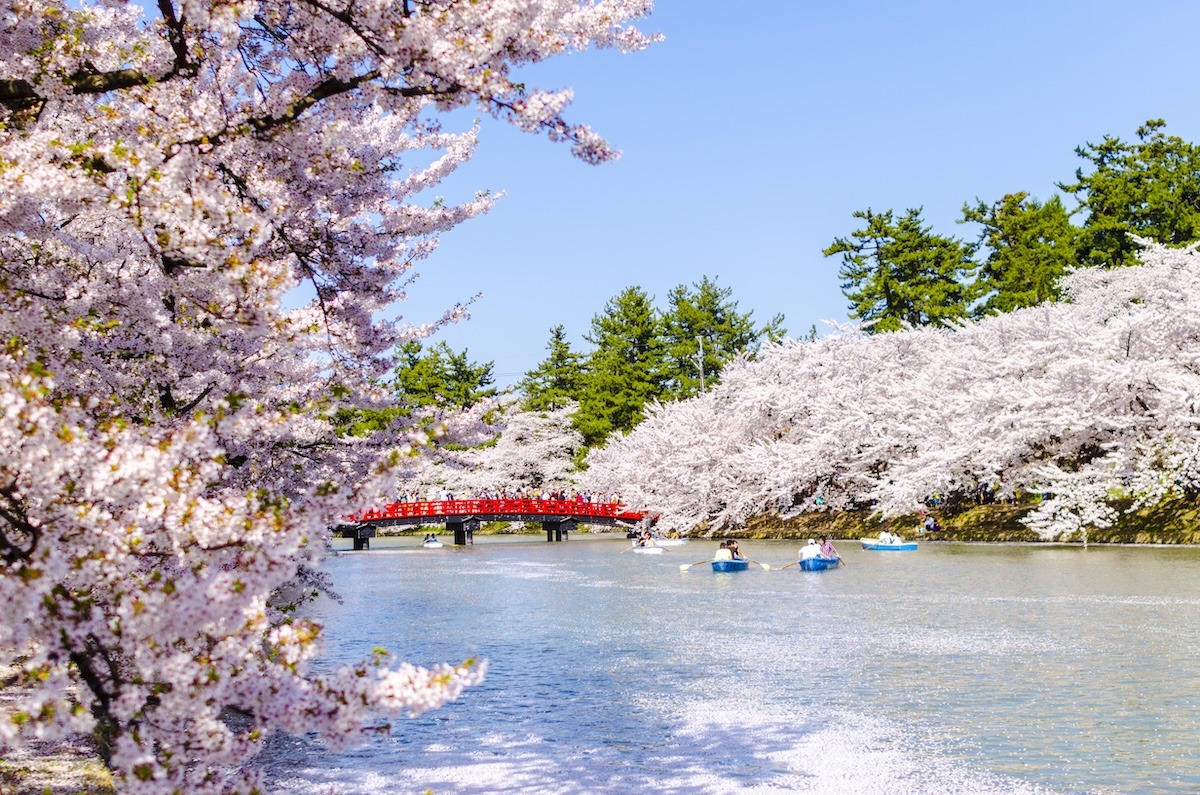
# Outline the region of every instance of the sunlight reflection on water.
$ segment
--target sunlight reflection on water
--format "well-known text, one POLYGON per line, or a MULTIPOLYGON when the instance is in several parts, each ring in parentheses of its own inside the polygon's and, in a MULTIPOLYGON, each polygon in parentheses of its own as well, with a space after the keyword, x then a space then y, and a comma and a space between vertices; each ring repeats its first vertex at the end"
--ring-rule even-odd
MULTIPOLYGON (((378 550, 337 556, 329 565, 344 603, 323 602, 316 611, 329 629, 323 666, 364 656, 384 644, 411 661, 426 664, 479 654, 489 659, 489 679, 454 705, 400 725, 393 735, 347 754, 330 754, 307 738, 274 739, 264 764, 277 790, 345 793, 667 793, 1190 793, 1200 791, 1200 712, 1195 690, 1200 642, 1200 550, 930 546, 915 553, 868 553, 842 543, 848 567, 818 574, 790 570, 716 575, 700 567, 681 574, 677 566, 706 556, 713 545, 700 541, 659 556, 618 555, 622 542, 584 537, 560 545, 536 541, 384 554, 378 550)), ((794 561, 795 542, 747 542, 755 560, 794 561)))

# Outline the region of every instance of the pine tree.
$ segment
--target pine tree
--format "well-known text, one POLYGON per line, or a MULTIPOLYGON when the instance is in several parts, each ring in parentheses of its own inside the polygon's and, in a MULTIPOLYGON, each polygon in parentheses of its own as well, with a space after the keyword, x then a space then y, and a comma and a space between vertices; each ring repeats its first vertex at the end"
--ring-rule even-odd
POLYGON ((599 445, 614 431, 629 431, 642 419, 644 405, 664 395, 664 356, 661 321, 650 297, 638 287, 629 287, 607 302, 602 312, 593 318, 587 341, 595 346, 587 361, 579 409, 575 416, 575 424, 588 447, 599 445))
POLYGON ((570 348, 563 325, 559 324, 552 328, 550 341, 547 345, 548 357, 533 370, 528 371, 518 387, 525 397, 525 407, 532 411, 556 410, 578 402, 583 384, 583 356, 570 348))
POLYGON ((853 216, 867 223, 848 238, 837 238, 823 253, 827 256, 842 254, 841 276, 843 292, 851 302, 851 316, 867 324, 871 333, 897 330, 906 326, 941 325, 965 318, 974 295, 969 279, 974 272, 973 247, 954 238, 936 235, 921 223, 921 208, 910 210, 896 221, 891 210, 879 213, 868 210, 855 212, 853 216))
POLYGON ((1078 233, 1059 197, 1053 196, 1043 204, 1021 192, 1007 195, 991 206, 979 200, 974 207, 964 204, 962 222, 977 223, 983 227, 978 242, 987 255, 978 272, 976 288, 983 301, 972 312, 976 316, 1005 312, 1059 298, 1058 281, 1075 262, 1078 233))
POLYGON ((698 393, 703 385, 707 387, 717 383, 724 365, 740 354, 756 352, 765 337, 781 337, 786 333, 782 327, 783 315, 777 315, 763 327, 755 327, 752 312, 739 313, 737 301, 732 300, 732 288, 720 287, 706 276, 690 290, 684 283, 677 286, 669 293, 669 308, 663 318, 667 387, 671 397, 687 397, 698 393))
POLYGON ((486 398, 495 396, 496 390, 490 386, 494 381, 492 373, 493 363, 477 364, 470 362, 467 349, 456 354, 445 342, 440 342, 425 350, 420 341, 414 340, 402 345, 393 383, 393 388, 402 404, 409 407, 427 406, 455 409, 466 408, 486 398))
POLYGON ((1130 236, 1136 235, 1169 245, 1181 245, 1200 239, 1200 147, 1164 133, 1165 120, 1149 120, 1136 131, 1138 142, 1127 143, 1108 135, 1100 144, 1087 144, 1076 149, 1077 154, 1091 163, 1090 173, 1078 168, 1074 184, 1059 184, 1060 189, 1074 196, 1085 213, 1080 249, 1082 263, 1109 267, 1135 264, 1138 245, 1130 236))

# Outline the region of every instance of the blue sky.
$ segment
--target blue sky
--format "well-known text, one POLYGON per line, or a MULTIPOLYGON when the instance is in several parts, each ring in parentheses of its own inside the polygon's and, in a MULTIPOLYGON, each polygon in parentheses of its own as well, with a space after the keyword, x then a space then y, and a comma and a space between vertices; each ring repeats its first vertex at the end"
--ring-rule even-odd
POLYGON ((409 322, 428 322, 444 308, 482 292, 465 321, 435 336, 479 362, 493 361, 498 386, 509 386, 544 359, 551 326, 562 323, 575 349, 587 352, 583 337, 607 300, 637 284, 664 306, 669 289, 710 276, 761 323, 780 312, 796 337, 824 319, 846 320, 848 308, 837 277, 839 259, 823 257, 821 249, 857 228, 853 211, 919 208, 935 232, 974 239, 975 228, 957 223, 963 203, 1023 190, 1045 200, 1083 164, 1074 148, 1112 134, 1128 141, 1146 119, 1164 118, 1167 133, 1200 142, 1200 108, 1195 37, 1200 27, 1200 4, 1188 0, 948 2, 802 2, 767 0, 747 5, 709 0, 660 0, 643 29, 664 33, 665 41, 639 54, 585 53, 549 62, 528 73, 531 85, 576 90, 568 118, 589 124, 624 153, 619 161, 595 168, 574 160, 566 147, 485 119, 478 154, 441 192, 448 200, 467 198, 477 187, 507 192, 494 211, 444 236, 439 251, 424 263, 401 313, 409 322))

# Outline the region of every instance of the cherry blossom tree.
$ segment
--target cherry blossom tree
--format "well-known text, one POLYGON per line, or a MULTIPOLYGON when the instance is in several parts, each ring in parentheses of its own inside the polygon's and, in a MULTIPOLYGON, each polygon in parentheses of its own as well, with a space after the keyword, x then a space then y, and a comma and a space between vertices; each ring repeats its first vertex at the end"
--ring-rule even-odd
POLYGON ((933 494, 964 496, 983 484, 1003 497, 1026 493, 1044 497, 1025 520, 1048 540, 1120 520, 1113 497, 1131 498, 1134 506, 1200 493, 1200 367, 1200 257, 1194 248, 1170 249, 1143 240, 1143 264, 1126 269, 1077 271, 1063 280, 1063 300, 945 329, 922 328, 870 336, 849 331, 815 341, 787 342, 727 368, 721 385, 695 400, 656 406, 640 426, 589 455, 585 488, 623 488, 627 503, 662 513, 662 521, 680 527, 734 527, 753 516, 868 507, 890 516, 914 512, 933 494))
POLYGON ((577 476, 575 459, 583 445, 583 437, 572 427, 574 405, 543 411, 526 410, 523 402, 510 399, 498 405, 489 402, 472 408, 472 412, 482 412, 492 431, 490 438, 475 437, 477 444, 440 447, 435 453, 413 459, 401 468, 397 487, 401 493, 417 498, 440 499, 446 491, 459 498, 471 498, 500 491, 512 492, 572 492, 577 476))
POLYGON ((422 453, 423 431, 343 439, 330 422, 337 409, 376 406, 393 347, 461 316, 461 307, 424 326, 380 319, 402 298, 415 266, 435 249, 439 235, 492 206, 490 194, 448 204, 429 192, 471 156, 478 129, 447 133, 438 121, 450 110, 472 107, 571 146, 574 155, 594 164, 616 156, 598 135, 562 116, 572 94, 525 86, 513 70, 567 52, 602 46, 635 51, 651 41, 632 24, 651 10, 644 0, 391 0, 372 2, 159 0, 150 9, 119 1, 4 0, 0 26, 0 429, 0 667, 22 695, 0 722, 0 749, 75 732, 92 733, 120 792, 255 792, 261 784, 247 763, 273 731, 318 731, 335 744, 355 740, 365 725, 438 706, 483 674, 478 662, 422 670, 383 654, 319 677, 305 668, 319 646, 320 627, 296 614, 295 603, 323 583, 316 570, 331 520, 385 493, 399 465, 422 453))

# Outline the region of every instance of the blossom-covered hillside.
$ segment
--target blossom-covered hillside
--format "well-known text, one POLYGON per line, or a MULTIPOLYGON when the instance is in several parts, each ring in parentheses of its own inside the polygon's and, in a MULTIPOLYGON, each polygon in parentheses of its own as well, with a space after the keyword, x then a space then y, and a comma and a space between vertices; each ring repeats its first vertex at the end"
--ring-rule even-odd
POLYGON ((683 529, 707 522, 714 528, 732 527, 760 514, 791 516, 805 511, 870 507, 889 515, 913 512, 934 495, 966 495, 983 485, 1002 497, 1030 493, 1044 497, 1026 521, 1044 537, 1054 538, 1087 526, 1106 527, 1119 519, 1106 498, 1128 495, 1148 504, 1172 493, 1194 494, 1200 481, 1197 401, 1200 396, 1200 257, 1193 248, 1182 250, 1146 245, 1141 266, 1111 270, 1079 270, 1065 279, 1064 300, 946 329, 922 328, 881 335, 839 334, 814 342, 787 342, 729 367, 720 386, 694 400, 654 407, 640 427, 590 455, 586 488, 623 491, 628 503, 660 511, 665 524, 683 529))

